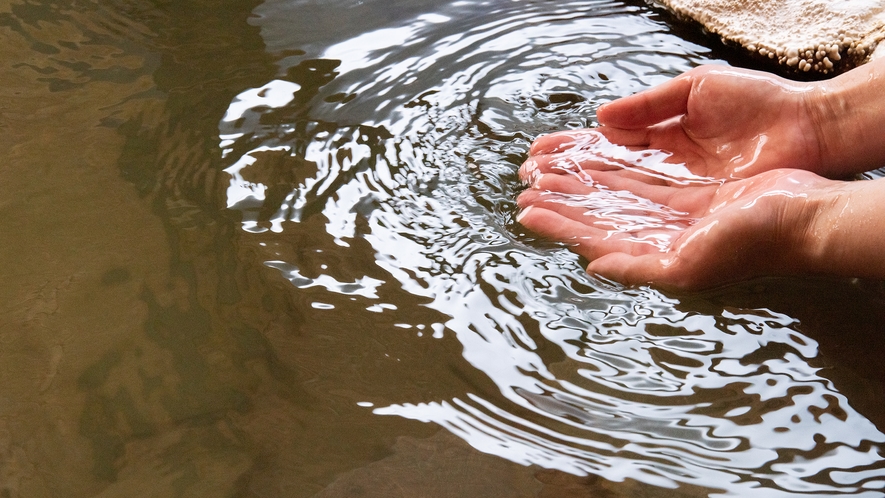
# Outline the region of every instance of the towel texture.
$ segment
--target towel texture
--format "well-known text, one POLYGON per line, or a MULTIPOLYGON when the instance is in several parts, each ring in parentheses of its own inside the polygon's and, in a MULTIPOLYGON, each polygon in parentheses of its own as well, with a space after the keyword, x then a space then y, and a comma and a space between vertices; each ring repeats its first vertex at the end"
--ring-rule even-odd
POLYGON ((719 35, 727 42, 736 43, 761 56, 771 58, 798 71, 828 73, 849 69, 870 59, 885 54, 885 43, 875 51, 885 36, 885 0, 656 0, 680 16, 691 18, 700 23, 709 31, 719 35))

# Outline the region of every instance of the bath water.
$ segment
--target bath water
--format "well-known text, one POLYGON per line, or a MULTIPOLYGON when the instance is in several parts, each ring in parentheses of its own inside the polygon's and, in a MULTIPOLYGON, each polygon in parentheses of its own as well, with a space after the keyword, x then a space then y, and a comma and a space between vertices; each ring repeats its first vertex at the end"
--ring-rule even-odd
MULTIPOLYGON (((596 107, 706 63, 772 69, 642 1, 251 0, 246 2, 117 0, 60 4, 29 0, 0 3, 0 140, 5 156, 0 194, 0 298, 0 494, 5 496, 530 497, 571 496, 880 496, 885 488, 883 376, 883 291, 879 283, 842 279, 762 279, 703 293, 673 294, 651 287, 626 287, 588 275, 568 247, 539 239, 515 222, 519 167, 538 134, 594 126, 596 107)), ((612 218, 613 230, 650 222, 691 223, 690 218, 610 190, 591 197, 565 199, 612 218)), ((610 148, 608 158, 662 176, 665 151, 638 158, 610 148)), ((678 181, 709 182, 677 173, 678 181)))

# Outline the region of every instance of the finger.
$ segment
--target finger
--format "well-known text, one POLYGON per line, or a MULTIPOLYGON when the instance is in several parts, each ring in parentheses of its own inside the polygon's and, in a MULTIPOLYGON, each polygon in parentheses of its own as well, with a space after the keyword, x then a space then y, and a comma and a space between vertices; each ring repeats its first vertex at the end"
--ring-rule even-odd
POLYGON ((538 159, 530 157, 518 168, 518 175, 521 182, 525 185, 533 185, 538 177, 542 173, 540 169, 540 163, 538 159))
POLYGON ((596 131, 604 137, 606 141, 617 146, 633 147, 638 148, 648 148, 651 142, 650 127, 641 127, 629 129, 615 127, 611 125, 603 125, 595 129, 596 131))
POLYGON ((594 139, 561 151, 533 155, 525 162, 520 171, 521 178, 529 184, 536 174, 571 172, 589 169, 603 171, 625 169, 660 178, 657 183, 675 182, 680 184, 697 182, 706 179, 697 176, 705 171, 706 160, 696 152, 697 146, 692 143, 685 144, 686 138, 678 119, 675 118, 643 130, 623 130, 600 128, 594 139), (648 142, 652 134, 659 145, 668 144, 682 150, 683 154, 676 154, 650 146, 648 142), (685 166, 686 156, 690 156, 696 169, 704 170, 700 172, 692 171, 685 166), (609 141, 605 135, 612 135, 614 139, 632 143, 630 145, 616 144, 609 141))
POLYGON ((675 203, 682 209, 698 203, 710 192, 704 191, 688 190, 692 187, 672 187, 660 184, 656 178, 638 175, 633 172, 586 171, 573 175, 552 174, 538 175, 532 185, 534 190, 565 194, 572 197, 579 196, 587 196, 593 193, 601 193, 600 197, 607 199, 612 206, 635 207, 642 205, 649 209, 658 209, 664 206, 670 206, 675 203))
POLYGON ((624 234, 613 233, 569 218, 554 211, 535 206, 529 206, 517 217, 517 221, 527 228, 544 237, 571 245, 571 251, 592 260, 614 252, 619 252, 629 254, 642 254, 660 250, 650 244, 637 241, 624 234))
POLYGON ((662 225, 683 227, 691 225, 708 211, 711 201, 717 193, 718 184, 694 186, 673 186, 659 182, 657 178, 638 174, 630 171, 603 172, 597 171, 585 171, 574 175, 549 174, 536 177, 531 189, 524 191, 517 200, 521 207, 542 202, 556 202, 582 207, 587 211, 602 213, 614 213, 621 211, 629 215, 640 215, 650 220, 658 220, 652 226, 662 225))
POLYGON ((529 152, 530 156, 541 154, 550 154, 557 153, 578 148, 585 148, 591 146, 599 141, 602 136, 594 129, 581 129, 577 130, 566 130, 544 135, 536 139, 532 144, 529 152))
POLYGON ((593 225, 599 219, 593 215, 597 211, 606 211, 615 212, 618 208, 606 200, 611 196, 610 192, 601 192, 597 188, 579 181, 565 179, 561 180, 553 178, 551 182, 543 182, 545 186, 554 187, 555 191, 543 188, 532 188, 521 193, 517 199, 517 205, 521 208, 536 207, 552 211, 575 221, 588 225, 593 225))
MULTIPOLYGON (((655 248, 660 251, 668 250, 692 224, 688 221, 676 219, 666 213, 654 210, 646 210, 642 205, 612 205, 611 196, 604 192, 582 197, 578 199, 570 198, 561 194, 545 192, 530 200, 521 199, 520 206, 524 209, 541 209, 551 211, 588 228, 598 229, 604 238, 612 241, 617 240, 645 246, 647 251, 655 248)), ((634 248, 631 252, 640 252, 634 248)))
POLYGON ((636 167, 641 167, 640 164, 656 152, 637 147, 612 146, 604 149, 594 149, 570 150, 558 153, 554 153, 532 156, 524 162, 520 169, 520 174, 523 179, 530 179, 536 174, 561 173, 572 173, 584 170, 609 171, 624 170, 636 167))
POLYGON ((579 151, 559 154, 550 154, 537 156, 527 159, 521 166, 519 170, 520 179, 527 185, 533 185, 542 175, 555 174, 568 176, 573 175, 583 179, 583 171, 622 171, 626 170, 625 166, 619 162, 598 156, 588 152, 579 151))
POLYGON ((587 272, 592 273, 628 285, 655 284, 674 287, 680 287, 673 282, 673 276, 669 273, 671 255, 664 253, 658 253, 644 254, 636 256, 621 252, 612 252, 591 261, 587 267, 587 272))
POLYGON ((611 207, 609 202, 606 202, 606 192, 595 192, 585 195, 574 195, 557 192, 530 190, 520 195, 518 199, 518 205, 525 210, 530 207, 548 210, 585 225, 610 231, 617 222, 618 218, 624 218, 623 213, 616 207, 611 207))
POLYGON ((610 147, 626 146, 641 148, 648 147, 650 142, 648 129, 624 129, 607 126, 602 126, 598 128, 560 131, 539 137, 531 145, 529 155, 534 156, 549 154, 556 154, 578 150, 596 150, 603 153, 610 147))
POLYGON ((685 145, 686 134, 683 124, 683 115, 677 115, 658 121, 647 126, 635 129, 618 128, 608 125, 601 126, 595 129, 610 143, 622 146, 647 149, 652 148, 659 148, 671 150, 678 150, 685 145))
POLYGON ((729 282, 728 274, 707 272, 699 268, 694 268, 685 264, 671 253, 653 253, 634 255, 613 252, 591 261, 587 267, 587 271, 627 285, 653 284, 666 289, 689 291, 696 291, 706 289, 729 282))
POLYGON ((597 119, 601 125, 630 130, 647 127, 676 116, 686 114, 688 98, 693 84, 693 72, 690 71, 667 82, 636 94, 602 105, 597 111, 597 119))
POLYGON ((582 197, 595 195, 593 193, 583 194, 572 194, 531 188, 524 191, 517 196, 517 205, 523 209, 532 206, 537 206, 553 210, 558 210, 557 205, 579 205, 578 199, 582 197))
POLYGON ((679 175, 667 174, 670 169, 674 171, 683 165, 676 164, 669 166, 664 163, 669 155, 658 151, 648 150, 630 147, 622 150, 611 151, 611 156, 600 155, 595 151, 568 151, 556 154, 548 154, 531 157, 521 165, 518 174, 523 183, 527 185, 534 185, 540 176, 549 174, 572 175, 580 179, 587 179, 585 173, 595 174, 599 172, 606 172, 650 184, 667 185, 673 182, 683 184, 679 175))

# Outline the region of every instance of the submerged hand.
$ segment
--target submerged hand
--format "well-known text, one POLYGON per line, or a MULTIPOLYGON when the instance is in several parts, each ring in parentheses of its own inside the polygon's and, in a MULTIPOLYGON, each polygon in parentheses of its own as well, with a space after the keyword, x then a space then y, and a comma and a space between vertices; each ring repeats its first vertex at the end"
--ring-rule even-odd
POLYGON ((599 129, 559 132, 536 139, 519 175, 533 187, 521 194, 517 202, 523 210, 518 219, 526 227, 548 237, 572 244, 572 249, 591 261, 587 270, 628 284, 651 283, 693 290, 759 275, 816 273, 885 279, 885 217, 881 216, 885 179, 853 182, 828 181, 885 165, 885 57, 825 82, 801 83, 754 71, 714 66, 699 67, 653 89, 603 105, 598 111, 599 129))
MULTIPOLYGON (((820 138, 819 94, 814 84, 794 82, 765 73, 722 66, 701 66, 654 88, 601 106, 596 114, 601 125, 598 129, 560 132, 541 137, 532 145, 531 154, 543 172, 547 163, 583 147, 593 147, 603 135, 609 142, 636 150, 659 150, 670 154, 667 162, 686 165, 695 175, 720 179, 739 179, 777 168, 793 168, 821 172, 827 168, 825 141, 820 138)), ((580 165, 584 168, 599 169, 600 165, 589 158, 580 165)))
POLYGON ((532 187, 520 195, 518 203, 523 210, 518 219, 525 227, 552 239, 572 244, 572 250, 590 260, 588 271, 627 284, 655 283, 667 287, 699 289, 760 275, 799 273, 816 270, 809 255, 819 247, 807 241, 820 235, 816 224, 820 197, 817 193, 831 187, 836 183, 805 171, 795 170, 773 170, 746 180, 693 186, 670 186, 651 183, 609 171, 598 171, 569 174, 543 174, 532 177, 532 187))

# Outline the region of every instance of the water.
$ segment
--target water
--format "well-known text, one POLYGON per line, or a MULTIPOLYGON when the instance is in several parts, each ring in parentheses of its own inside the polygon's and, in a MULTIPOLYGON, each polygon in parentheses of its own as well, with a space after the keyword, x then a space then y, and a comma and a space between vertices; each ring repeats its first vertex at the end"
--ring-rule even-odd
POLYGON ((578 214, 607 239, 614 237, 633 243, 651 246, 659 252, 666 252, 687 228, 697 223, 699 219, 688 212, 675 209, 652 199, 661 198, 654 189, 664 185, 680 185, 720 187, 724 181, 696 175, 690 172, 684 163, 666 162, 673 154, 663 150, 631 150, 627 147, 613 144, 594 130, 584 130, 570 134, 569 141, 563 145, 571 150, 544 160, 554 175, 546 175, 546 181, 553 179, 560 188, 537 185, 544 177, 536 159, 529 159, 521 166, 522 178, 537 190, 538 199, 546 205, 560 205, 564 212, 578 214))
POLYGON ((10 2, 0 5, 0 129, 6 158, 0 190, 1 276, 0 488, 5 496, 742 496, 881 495, 885 483, 882 355, 883 294, 876 283, 822 279, 769 279, 688 296, 647 288, 626 288, 582 273, 583 262, 562 246, 539 240, 514 223, 519 166, 538 133, 592 125, 597 105, 651 86, 701 63, 755 65, 643 2, 341 2, 131 2, 10 2))

